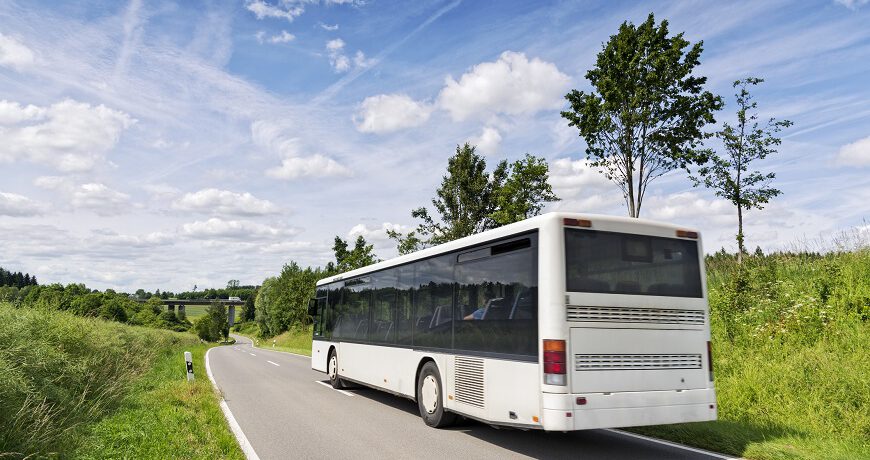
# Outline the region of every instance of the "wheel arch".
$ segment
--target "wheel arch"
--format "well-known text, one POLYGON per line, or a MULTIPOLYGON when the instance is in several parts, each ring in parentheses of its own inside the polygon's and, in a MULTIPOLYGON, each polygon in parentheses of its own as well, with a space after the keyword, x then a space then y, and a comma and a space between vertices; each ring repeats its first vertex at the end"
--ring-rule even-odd
POLYGON ((435 365, 438 370, 440 378, 441 369, 436 361, 433 357, 429 356, 423 356, 420 360, 416 369, 414 377, 414 390, 413 399, 416 403, 417 399, 417 392, 419 387, 419 383, 420 373, 423 367, 426 363, 431 362, 435 365))

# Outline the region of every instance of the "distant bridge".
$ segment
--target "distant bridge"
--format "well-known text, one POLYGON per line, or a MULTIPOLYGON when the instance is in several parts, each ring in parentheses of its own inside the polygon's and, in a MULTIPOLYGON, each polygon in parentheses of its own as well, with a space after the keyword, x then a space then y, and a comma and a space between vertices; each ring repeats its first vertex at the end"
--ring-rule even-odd
MULTIPOLYGON (((178 312, 184 312, 186 306, 193 305, 204 305, 221 304, 227 306, 227 313, 229 325, 232 326, 235 321, 235 307, 244 305, 246 301, 240 300, 216 299, 161 299, 161 302, 166 306, 169 311, 175 311, 178 306, 178 312)), ((142 303, 147 302, 147 300, 135 299, 138 302, 142 303)))

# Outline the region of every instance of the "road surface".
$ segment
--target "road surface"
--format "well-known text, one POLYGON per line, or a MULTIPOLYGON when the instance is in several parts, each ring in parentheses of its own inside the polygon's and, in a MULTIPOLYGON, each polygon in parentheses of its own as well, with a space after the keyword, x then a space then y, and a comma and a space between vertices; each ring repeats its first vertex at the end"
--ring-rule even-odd
POLYGON ((375 390, 366 388, 338 391, 327 385, 325 374, 310 370, 310 358, 252 347, 249 339, 235 335, 237 345, 211 349, 208 360, 211 372, 241 430, 260 459, 349 458, 361 459, 438 458, 493 459, 520 458, 643 459, 718 459, 727 457, 665 445, 607 430, 597 430, 563 433, 501 429, 470 421, 448 429, 434 429, 423 425, 414 402, 375 390))

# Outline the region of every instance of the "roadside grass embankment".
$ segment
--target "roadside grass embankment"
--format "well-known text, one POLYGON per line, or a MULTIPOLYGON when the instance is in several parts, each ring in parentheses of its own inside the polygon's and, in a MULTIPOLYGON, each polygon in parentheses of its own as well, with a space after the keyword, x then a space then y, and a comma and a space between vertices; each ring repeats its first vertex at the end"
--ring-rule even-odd
POLYGON ((203 356, 208 347, 189 334, 132 326, 50 310, 22 308, 0 303, 0 400, 0 458, 244 458, 220 411, 219 400, 205 374, 203 356), (182 351, 192 351, 198 380, 189 385, 186 381, 182 351))
POLYGON ((751 459, 870 459, 870 248, 849 252, 826 254, 786 254, 748 257, 740 268, 732 257, 718 255, 708 259, 707 269, 719 421, 713 422, 636 428, 631 431, 751 459))
POLYGON ((276 336, 268 338, 261 338, 259 325, 254 322, 240 323, 239 328, 234 328, 233 333, 244 336, 255 342, 257 346, 262 348, 288 352, 302 355, 311 356, 312 344, 312 331, 311 326, 303 327, 295 327, 276 336))

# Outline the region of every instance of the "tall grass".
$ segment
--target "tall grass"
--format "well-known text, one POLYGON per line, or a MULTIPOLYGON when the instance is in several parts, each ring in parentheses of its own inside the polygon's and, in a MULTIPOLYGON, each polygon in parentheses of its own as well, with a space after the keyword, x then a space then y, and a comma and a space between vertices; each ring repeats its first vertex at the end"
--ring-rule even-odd
POLYGON ((721 254, 708 258, 708 281, 714 351, 714 365, 720 418, 718 422, 637 429, 643 432, 750 458, 870 458, 870 286, 870 250, 865 247, 848 252, 821 254, 807 252, 751 256, 739 267, 732 256, 721 254))
POLYGON ((135 382, 150 369, 156 357, 167 350, 196 345, 198 341, 191 335, 131 326, 90 318, 81 318, 70 313, 13 307, 8 304, 0 304, 0 418, 0 457, 13 458, 55 456, 65 457, 74 446, 74 439, 90 425, 117 410, 135 382))

